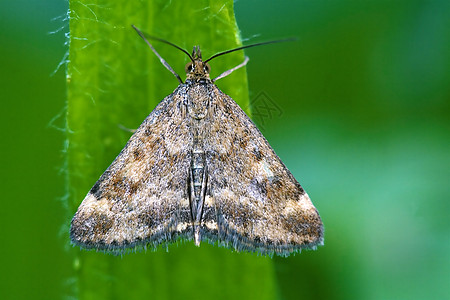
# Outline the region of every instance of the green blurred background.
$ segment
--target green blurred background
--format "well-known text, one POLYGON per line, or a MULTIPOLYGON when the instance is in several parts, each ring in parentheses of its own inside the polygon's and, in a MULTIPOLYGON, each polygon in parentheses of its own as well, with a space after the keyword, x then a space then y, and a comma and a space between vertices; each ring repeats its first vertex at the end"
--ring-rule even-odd
MULTIPOLYGON (((323 218, 326 230, 325 247, 288 258, 274 258, 279 299, 450 299, 450 265, 450 146, 450 1, 249 1, 235 2, 236 17, 246 43, 291 36, 299 37, 297 42, 250 49, 246 53, 251 59, 247 69, 251 96, 256 109, 263 109, 257 102, 263 92, 282 112, 256 120, 264 128, 263 132, 279 155, 308 192, 323 218)), ((65 89, 64 65, 53 75, 66 51, 64 33, 68 31, 65 15, 68 5, 65 1, 20 1, 0 1, 0 89, 2 113, 1 181, 3 193, 0 213, 1 251, 0 299, 59 299, 71 294, 72 258, 67 249, 67 232, 60 230, 71 218, 64 206, 63 152, 64 134, 58 129, 64 127, 65 89)))

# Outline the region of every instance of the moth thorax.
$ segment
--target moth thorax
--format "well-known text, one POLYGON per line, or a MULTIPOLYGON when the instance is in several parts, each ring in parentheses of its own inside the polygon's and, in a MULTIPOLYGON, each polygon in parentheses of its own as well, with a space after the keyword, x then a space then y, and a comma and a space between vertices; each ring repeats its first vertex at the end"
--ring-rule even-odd
POLYGON ((188 96, 186 99, 188 99, 187 104, 187 111, 189 115, 193 118, 198 120, 206 117, 210 104, 210 98, 208 89, 206 85, 201 84, 197 84, 190 87, 187 92, 188 96))

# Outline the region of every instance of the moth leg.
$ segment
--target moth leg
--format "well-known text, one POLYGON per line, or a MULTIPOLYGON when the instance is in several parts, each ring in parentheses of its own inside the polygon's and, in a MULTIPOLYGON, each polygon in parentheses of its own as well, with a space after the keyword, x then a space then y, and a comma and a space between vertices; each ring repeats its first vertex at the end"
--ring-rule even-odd
POLYGON ((248 63, 249 59, 246 55, 244 61, 240 64, 231 69, 228 70, 224 72, 212 80, 212 82, 214 82, 229 75, 236 70, 240 68, 245 66, 248 63))
POLYGON ((194 224, 196 213, 195 193, 194 184, 194 177, 193 168, 190 168, 190 175, 188 180, 189 182, 189 192, 188 190, 190 206, 191 214, 191 220, 193 224, 194 224))
POLYGON ((132 129, 128 128, 121 124, 118 124, 118 126, 120 129, 134 134, 137 130, 138 129, 132 129))
POLYGON ((198 223, 200 223, 202 218, 204 201, 205 199, 207 184, 207 167, 206 165, 203 173, 201 189, 200 197, 199 201, 197 205, 197 213, 195 221, 198 223))
MULTIPOLYGON (((190 207, 191 217, 192 228, 193 230, 194 236, 196 236, 196 227, 195 223, 197 204, 196 206, 196 201, 194 183, 194 171, 192 167, 193 166, 191 166, 189 174, 188 183, 188 191, 190 207)), ((196 244, 198 247, 197 243, 196 244)))
POLYGON ((194 226, 194 237, 195 245, 198 246, 200 245, 201 239, 200 229, 202 220, 203 210, 205 200, 207 185, 207 166, 205 166, 203 173, 201 187, 200 196, 197 203, 195 219, 194 226))
MULTIPOLYGON (((159 54, 150 43, 142 32, 137 28, 133 25, 132 26, 137 32, 144 40, 151 49, 160 60, 160 61, 166 69, 167 69, 176 77, 180 84, 183 84, 183 82, 181 79, 181 78, 172 68, 159 54)), ((157 38, 151 37, 152 38, 173 46, 183 51, 182 49, 177 46, 172 44, 172 43, 157 38)), ((188 56, 190 55, 187 52, 188 56)), ((193 59, 190 56, 191 60, 193 59)))

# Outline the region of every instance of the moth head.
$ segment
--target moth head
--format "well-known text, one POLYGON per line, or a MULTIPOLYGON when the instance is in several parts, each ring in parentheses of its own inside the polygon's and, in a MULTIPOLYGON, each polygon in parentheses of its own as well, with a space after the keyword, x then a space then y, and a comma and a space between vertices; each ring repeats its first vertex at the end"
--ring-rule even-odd
POLYGON ((209 74, 211 69, 209 64, 207 62, 203 62, 202 60, 201 51, 199 46, 194 46, 192 54, 192 58, 191 62, 187 63, 185 67, 185 71, 187 76, 187 79, 209 79, 209 74))
POLYGON ((211 68, 210 70, 210 65, 207 63, 205 63, 200 60, 201 61, 196 61, 187 63, 185 67, 185 71, 187 75, 195 75, 195 74, 199 75, 203 74, 205 75, 209 75, 211 68))

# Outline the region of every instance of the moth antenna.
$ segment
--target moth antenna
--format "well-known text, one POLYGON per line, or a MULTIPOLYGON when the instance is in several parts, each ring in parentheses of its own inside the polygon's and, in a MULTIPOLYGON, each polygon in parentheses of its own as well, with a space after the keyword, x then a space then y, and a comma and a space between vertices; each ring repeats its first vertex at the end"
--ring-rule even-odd
POLYGON ((172 68, 159 54, 150 43, 147 38, 159 41, 165 43, 174 47, 180 50, 186 54, 193 63, 195 61, 194 60, 190 54, 185 50, 178 46, 172 43, 162 39, 142 33, 138 28, 133 25, 132 24, 133 29, 135 29, 139 35, 147 44, 150 48, 160 60, 160 61, 177 79, 182 85, 183 82, 180 77, 172 68))
POLYGON ((219 56, 230 53, 236 51, 252 47, 270 44, 275 43, 291 41, 298 40, 295 38, 287 38, 285 39, 275 40, 257 43, 239 47, 221 52, 214 55, 209 58, 202 63, 206 63, 211 60, 219 56))

